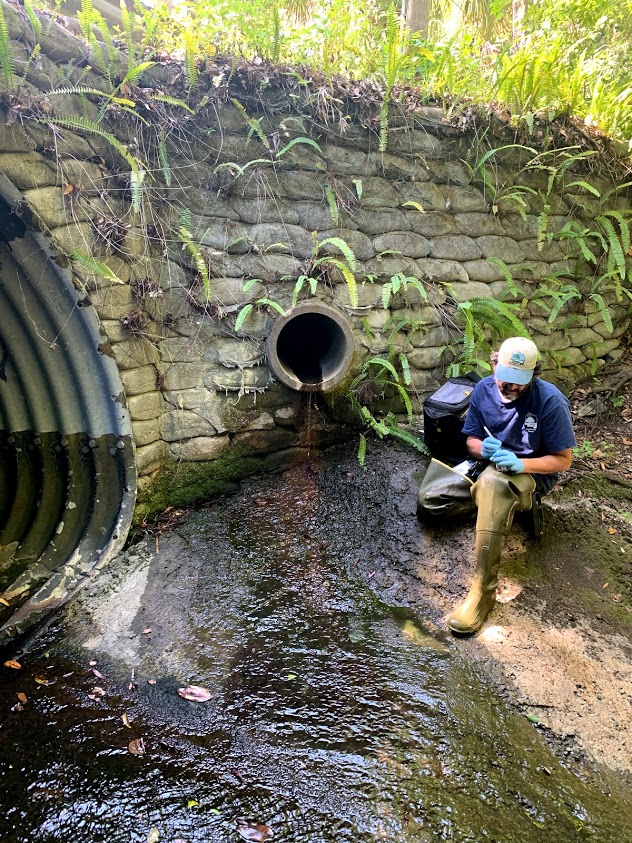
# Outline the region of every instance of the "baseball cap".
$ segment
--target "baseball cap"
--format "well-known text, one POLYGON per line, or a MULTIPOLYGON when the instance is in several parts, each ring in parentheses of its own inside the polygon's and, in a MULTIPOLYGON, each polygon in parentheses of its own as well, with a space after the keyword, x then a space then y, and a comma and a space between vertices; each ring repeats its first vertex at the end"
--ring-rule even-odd
POLYGON ((498 352, 498 361, 494 374, 495 380, 522 385, 528 384, 532 379, 538 356, 538 349, 532 341, 523 337, 513 337, 504 341, 498 352))

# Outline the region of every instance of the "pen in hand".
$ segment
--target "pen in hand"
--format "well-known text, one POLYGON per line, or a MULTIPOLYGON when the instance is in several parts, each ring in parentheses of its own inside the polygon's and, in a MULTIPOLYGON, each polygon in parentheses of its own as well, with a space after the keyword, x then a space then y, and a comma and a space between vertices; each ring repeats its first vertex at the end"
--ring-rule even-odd
MULTIPOLYGON (((488 427, 484 425, 483 424, 483 428, 487 435, 492 438, 496 438, 491 433, 488 427)), ((503 473, 510 473, 510 472, 503 468, 497 465, 495 466, 497 470, 503 473)), ((502 440, 501 442, 501 448, 502 446, 502 440)))

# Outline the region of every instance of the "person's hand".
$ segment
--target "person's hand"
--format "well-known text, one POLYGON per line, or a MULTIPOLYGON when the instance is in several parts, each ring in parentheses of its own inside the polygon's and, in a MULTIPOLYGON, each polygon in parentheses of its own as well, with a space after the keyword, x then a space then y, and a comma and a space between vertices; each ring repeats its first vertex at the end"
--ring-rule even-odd
POLYGON ((522 473, 524 470, 524 464, 514 453, 506 449, 500 448, 491 456, 491 460, 495 463, 497 467, 506 471, 516 474, 522 473))
POLYGON ((490 459, 498 450, 502 448, 502 442, 492 436, 488 436, 482 441, 481 452, 483 458, 490 459))

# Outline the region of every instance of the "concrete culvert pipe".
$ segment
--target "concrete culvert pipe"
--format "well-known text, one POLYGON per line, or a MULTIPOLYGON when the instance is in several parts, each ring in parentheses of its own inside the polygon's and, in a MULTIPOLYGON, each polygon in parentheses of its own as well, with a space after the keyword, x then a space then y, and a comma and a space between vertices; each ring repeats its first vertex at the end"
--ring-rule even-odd
POLYGON ((108 346, 100 332, 97 316, 86 295, 77 289, 69 272, 59 267, 43 235, 28 229, 12 210, 22 198, 13 185, 0 174, 0 598, 0 645, 5 644, 66 601, 90 574, 117 552, 125 541, 133 513, 136 483, 135 459, 129 415, 124 405, 122 382, 108 346))
POLYGON ((269 366, 277 379, 290 388, 298 391, 323 392, 335 386, 346 376, 352 361, 354 352, 354 338, 347 319, 332 307, 317 300, 312 300, 298 305, 279 318, 275 323, 267 341, 267 350, 269 366))

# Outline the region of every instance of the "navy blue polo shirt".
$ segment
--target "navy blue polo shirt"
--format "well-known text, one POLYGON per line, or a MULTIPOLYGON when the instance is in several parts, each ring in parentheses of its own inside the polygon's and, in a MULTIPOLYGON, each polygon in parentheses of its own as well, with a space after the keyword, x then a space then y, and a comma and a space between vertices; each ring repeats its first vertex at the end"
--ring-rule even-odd
MULTIPOLYGON (((464 435, 486 439, 485 425, 493 436, 502 442, 503 447, 513 452, 520 458, 537 457, 559 452, 575 446, 576 442, 572 424, 569 401, 556 386, 536 377, 515 402, 503 403, 494 376, 490 375, 479 382, 473 390, 463 429, 464 435)), ((558 475, 534 475, 539 491, 545 495, 556 484, 558 475)))

